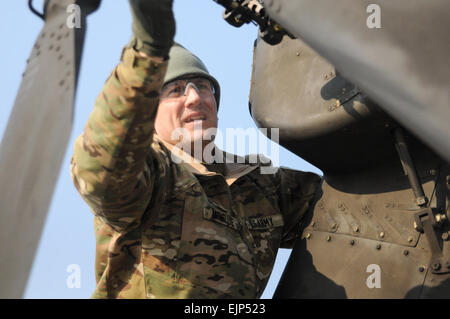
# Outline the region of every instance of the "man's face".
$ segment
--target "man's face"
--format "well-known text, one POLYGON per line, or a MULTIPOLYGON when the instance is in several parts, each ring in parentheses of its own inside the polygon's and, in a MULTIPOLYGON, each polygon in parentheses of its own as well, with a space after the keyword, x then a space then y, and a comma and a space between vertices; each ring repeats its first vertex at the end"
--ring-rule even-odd
MULTIPOLYGON (((193 79, 179 80, 167 84, 162 88, 155 124, 156 133, 163 139, 168 142, 175 145, 182 141, 180 135, 184 132, 188 137, 191 143, 202 138, 206 130, 217 128, 218 117, 217 116, 217 106, 213 91, 213 87, 210 81, 204 78, 191 78, 193 79)), ((186 136, 183 136, 183 144, 187 143, 186 136)), ((210 141, 208 140, 202 142, 203 147, 210 141)))

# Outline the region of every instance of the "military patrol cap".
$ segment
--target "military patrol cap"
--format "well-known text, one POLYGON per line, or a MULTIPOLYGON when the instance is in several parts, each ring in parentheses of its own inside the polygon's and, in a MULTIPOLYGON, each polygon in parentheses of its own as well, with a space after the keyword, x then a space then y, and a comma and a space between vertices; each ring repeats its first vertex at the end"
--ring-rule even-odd
POLYGON ((204 63, 196 56, 191 52, 179 44, 175 42, 169 53, 170 58, 164 82, 166 84, 172 81, 182 78, 200 76, 209 79, 214 86, 217 109, 219 108, 220 94, 220 87, 218 81, 214 77, 210 75, 204 63))

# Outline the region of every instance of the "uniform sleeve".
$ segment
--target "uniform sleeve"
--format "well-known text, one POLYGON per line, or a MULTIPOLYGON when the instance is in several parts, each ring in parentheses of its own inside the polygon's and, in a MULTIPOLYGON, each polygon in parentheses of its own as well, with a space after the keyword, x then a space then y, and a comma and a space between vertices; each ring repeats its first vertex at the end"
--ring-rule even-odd
POLYGON ((155 183, 155 175, 156 165, 152 165, 155 161, 145 161, 151 146, 159 94, 167 67, 167 62, 159 58, 140 56, 133 48, 125 48, 122 54, 121 61, 108 78, 97 100, 83 132, 75 141, 74 152, 71 162, 71 175, 75 186, 82 197, 88 204, 94 213, 118 231, 126 231, 139 225, 145 210, 150 200, 155 183))
POLYGON ((280 248, 292 248, 295 242, 296 238, 300 236, 300 232, 302 225, 303 218, 308 211, 314 199, 322 177, 310 172, 304 172, 285 168, 281 168, 277 171, 279 186, 279 204, 283 215, 284 225, 283 234, 280 248))

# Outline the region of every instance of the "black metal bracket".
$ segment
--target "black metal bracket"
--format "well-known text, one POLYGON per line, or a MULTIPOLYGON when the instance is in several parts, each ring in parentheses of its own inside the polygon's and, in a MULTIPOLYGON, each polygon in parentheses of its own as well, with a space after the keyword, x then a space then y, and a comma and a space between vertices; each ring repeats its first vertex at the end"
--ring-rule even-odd
POLYGON ((434 274, 441 274, 450 273, 450 268, 447 266, 450 260, 445 260, 442 249, 443 245, 442 238, 438 236, 439 232, 434 229, 440 227, 439 223, 435 220, 435 215, 432 209, 428 207, 421 210, 414 215, 415 221, 415 227, 418 232, 424 233, 427 239, 432 255, 430 260, 429 267, 434 274))
POLYGON ((225 8, 223 15, 224 20, 234 27, 240 27, 245 24, 252 23, 259 25, 259 36, 267 43, 271 45, 275 45, 281 42, 284 35, 288 35, 291 39, 296 38, 290 33, 284 29, 275 21, 266 14, 262 0, 213 0, 217 3, 225 8))

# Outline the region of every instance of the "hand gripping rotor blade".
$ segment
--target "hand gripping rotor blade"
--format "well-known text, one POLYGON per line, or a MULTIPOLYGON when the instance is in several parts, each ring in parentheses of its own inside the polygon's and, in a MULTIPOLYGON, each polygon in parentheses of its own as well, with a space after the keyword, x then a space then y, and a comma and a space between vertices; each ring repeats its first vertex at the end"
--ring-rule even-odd
POLYGON ((33 47, 0 148, 0 298, 21 298, 27 281, 54 189, 71 131, 75 91, 86 26, 86 16, 100 5, 100 1, 48 0, 45 5, 45 24, 33 47), (69 19, 70 11, 75 19, 69 19))
POLYGON ((269 16, 277 21, 290 32, 301 38, 336 67, 343 76, 357 85, 380 105, 390 115, 432 148, 446 160, 450 162, 450 40, 448 31, 450 30, 450 2, 446 0, 425 1, 421 0, 398 1, 384 0, 375 1, 378 6, 374 6, 372 0, 294 0, 265 0, 264 4, 269 16))

